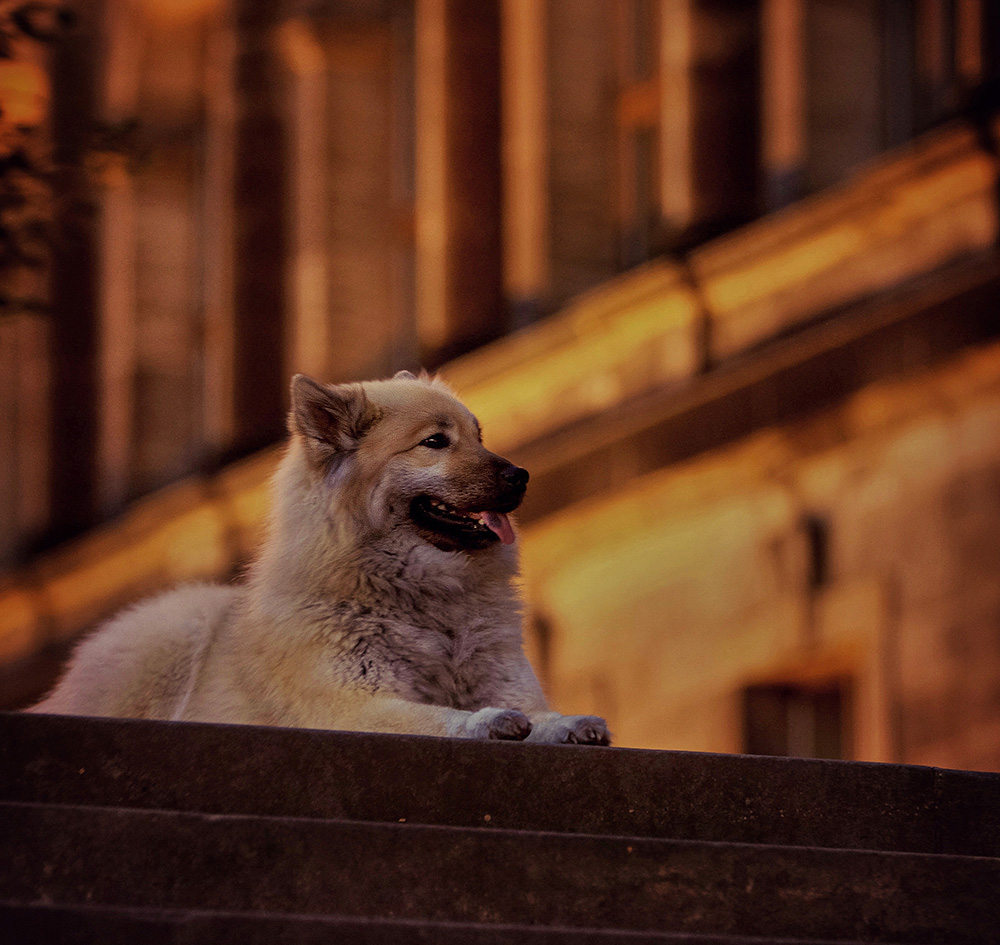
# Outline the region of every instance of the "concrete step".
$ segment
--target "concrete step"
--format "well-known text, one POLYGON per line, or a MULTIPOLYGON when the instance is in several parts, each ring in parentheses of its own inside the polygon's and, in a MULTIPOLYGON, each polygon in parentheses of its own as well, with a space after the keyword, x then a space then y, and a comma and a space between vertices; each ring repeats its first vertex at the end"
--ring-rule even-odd
POLYGON ((984 856, 1000 856, 1000 775, 907 766, 689 753, 531 745, 368 734, 0 713, 0 800, 279 816, 330 818, 662 838, 984 856))
POLYGON ((850 945, 831 941, 632 932, 617 930, 426 922, 334 916, 314 916, 116 908, 91 906, 27 906, 0 903, 0 945, 24 945, 29 942, 58 943, 62 945, 189 945, 200 941, 216 945, 431 945, 850 945))
POLYGON ((638 931, 964 945, 993 941, 1000 926, 1000 860, 992 858, 742 844, 404 824, 36 804, 0 804, 0 836, 4 837, 6 873, 0 880, 0 899, 24 903, 100 904, 158 908, 360 916, 423 921, 592 927, 638 931))
POLYGON ((996 940, 1000 916, 1000 776, 904 766, 517 744, 235 726, 0 714, 0 943, 260 943, 339 942, 445 943, 688 942, 704 945, 853 942, 963 945, 996 940))

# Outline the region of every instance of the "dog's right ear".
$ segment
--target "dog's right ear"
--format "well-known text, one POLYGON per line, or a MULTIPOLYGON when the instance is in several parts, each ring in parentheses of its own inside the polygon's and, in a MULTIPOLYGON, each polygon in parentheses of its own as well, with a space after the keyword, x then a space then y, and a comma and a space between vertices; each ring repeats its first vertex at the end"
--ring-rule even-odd
POLYGON ((361 385, 325 386, 305 375, 298 374, 292 379, 289 424, 290 432, 303 436, 309 456, 318 464, 325 464, 338 455, 356 450, 361 439, 378 418, 377 410, 370 404, 361 385))

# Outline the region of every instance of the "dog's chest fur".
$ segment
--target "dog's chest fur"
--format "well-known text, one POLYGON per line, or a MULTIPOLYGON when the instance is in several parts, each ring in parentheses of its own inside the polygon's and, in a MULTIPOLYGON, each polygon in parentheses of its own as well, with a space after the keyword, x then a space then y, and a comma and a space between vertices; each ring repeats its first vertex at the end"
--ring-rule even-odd
POLYGON ((521 644, 521 625, 517 596, 511 584, 512 571, 506 567, 476 566, 468 558, 430 554, 429 559, 411 550, 409 554, 372 555, 365 569, 369 578, 338 606, 331 628, 339 644, 337 658, 342 682, 370 692, 396 696, 411 701, 471 710, 488 705, 498 686, 508 681, 497 679, 498 668, 509 664, 506 654, 521 644))
POLYGON ((508 648, 510 638, 519 628, 509 627, 487 615, 464 626, 445 629, 430 622, 426 624, 403 620, 390 614, 373 612, 353 607, 354 614, 341 613, 332 628, 334 643, 331 654, 341 683, 370 692, 393 696, 416 702, 472 710, 486 705, 497 681, 495 677, 498 656, 508 648))

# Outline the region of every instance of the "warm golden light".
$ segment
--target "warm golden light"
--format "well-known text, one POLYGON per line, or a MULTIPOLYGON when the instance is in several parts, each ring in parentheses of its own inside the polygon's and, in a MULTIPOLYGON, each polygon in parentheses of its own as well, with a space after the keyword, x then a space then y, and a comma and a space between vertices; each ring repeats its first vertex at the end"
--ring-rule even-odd
POLYGON ((997 69, 982 0, 888 4, 668 0, 226 4, 218 0, 114 0, 76 4, 70 25, 47 3, 10 6, 0 64, 1 146, 58 155, 58 174, 8 172, 30 199, 0 209, 11 250, 3 295, 26 312, 0 318, 0 418, 0 547, 0 602, 0 660, 40 662, 123 604, 181 581, 232 579, 258 548, 276 450, 220 468, 281 436, 292 372, 345 382, 422 365, 438 369, 481 421, 487 446, 529 468, 533 479, 519 521, 530 643, 559 709, 606 714, 620 745, 729 751, 793 743, 750 738, 750 716, 780 689, 833 693, 845 748, 861 759, 996 765, 995 659, 1000 557, 1000 344, 993 318, 998 281, 997 131, 963 117, 941 123, 997 69), (44 45, 27 15, 67 26, 66 46, 44 45))
POLYGON ((50 97, 50 87, 48 77, 40 67, 31 62, 7 59, 0 59, 0 121, 12 126, 30 128, 41 124, 45 118, 50 97))
POLYGON ((222 0, 142 0, 142 5, 146 14, 151 18, 167 26, 182 25, 214 12, 220 8, 222 0))

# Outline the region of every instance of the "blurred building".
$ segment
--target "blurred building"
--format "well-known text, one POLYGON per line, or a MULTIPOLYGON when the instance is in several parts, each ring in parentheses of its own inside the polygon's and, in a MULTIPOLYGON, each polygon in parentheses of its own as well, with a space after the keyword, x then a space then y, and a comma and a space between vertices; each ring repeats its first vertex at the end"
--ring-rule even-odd
POLYGON ((47 686, 72 640, 122 603, 184 578, 231 576, 253 551, 294 370, 342 382, 420 365, 441 369, 482 419, 489 445, 528 466, 534 479, 521 517, 531 652, 559 708, 606 713, 621 745, 819 755, 1000 769, 1000 289, 997 89, 1000 76, 1000 8, 986 0, 97 0, 46 26, 18 21, 7 59, 32 65, 29 91, 44 107, 15 121, 1 70, 5 180, 22 207, 38 207, 44 252, 10 252, 28 225, 5 202, 0 417, 0 702, 21 705, 47 686))

